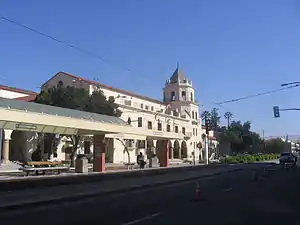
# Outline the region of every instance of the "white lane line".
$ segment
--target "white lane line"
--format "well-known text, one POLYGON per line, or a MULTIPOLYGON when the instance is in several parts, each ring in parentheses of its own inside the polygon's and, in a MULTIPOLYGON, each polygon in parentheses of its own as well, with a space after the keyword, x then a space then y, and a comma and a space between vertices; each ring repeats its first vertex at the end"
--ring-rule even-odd
POLYGON ((163 213, 157 212, 159 213, 155 213, 145 217, 138 219, 125 223, 121 224, 124 225, 131 225, 139 223, 153 218, 161 215, 163 213))
POLYGON ((223 192, 228 192, 232 190, 234 188, 229 187, 231 188, 223 189, 223 192))

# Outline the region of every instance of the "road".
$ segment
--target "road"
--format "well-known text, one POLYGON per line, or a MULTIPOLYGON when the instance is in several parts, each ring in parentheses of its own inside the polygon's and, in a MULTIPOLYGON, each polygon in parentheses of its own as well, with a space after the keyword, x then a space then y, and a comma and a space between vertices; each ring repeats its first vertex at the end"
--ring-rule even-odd
POLYGON ((24 220, 28 224, 58 225, 79 224, 131 225, 134 224, 140 225, 191 224, 228 224, 232 225, 239 224, 247 225, 260 224, 281 224, 296 224, 300 218, 298 213, 300 208, 298 191, 300 188, 300 171, 296 170, 285 171, 276 169, 268 172, 266 178, 257 181, 253 181, 253 172, 249 170, 206 178, 199 181, 200 192, 202 197, 200 201, 195 201, 195 190, 196 186, 195 182, 187 182, 178 184, 174 184, 166 187, 158 187, 147 190, 141 190, 130 193, 120 193, 105 197, 89 199, 75 203, 67 203, 56 205, 39 206, 35 208, 19 211, 2 212, 0 217, 2 224, 24 224, 24 220))

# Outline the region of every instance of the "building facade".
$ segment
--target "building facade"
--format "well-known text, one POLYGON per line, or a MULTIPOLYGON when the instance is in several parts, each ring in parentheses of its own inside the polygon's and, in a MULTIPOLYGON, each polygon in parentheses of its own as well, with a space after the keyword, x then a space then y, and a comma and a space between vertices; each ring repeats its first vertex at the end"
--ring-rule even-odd
MULTIPOLYGON (((200 144, 203 140, 202 136, 203 130, 201 124, 199 109, 199 105, 195 98, 195 91, 193 87, 192 82, 184 73, 177 68, 171 77, 165 83, 163 90, 163 101, 161 101, 102 84, 97 82, 63 72, 59 72, 41 86, 43 91, 60 83, 65 86, 73 86, 79 88, 85 88, 91 94, 100 87, 107 98, 111 96, 115 97, 115 102, 119 105, 119 109, 123 112, 121 118, 122 119, 138 129, 141 128, 155 131, 163 131, 176 134, 180 133, 183 134, 184 139, 175 139, 171 141, 170 158, 175 159, 183 159, 192 160, 194 155, 197 160, 203 158, 203 152, 200 144)), ((146 155, 149 147, 155 150, 158 144, 156 140, 152 141, 136 140, 130 137, 125 137, 120 134, 118 135, 106 135, 107 141, 107 162, 116 163, 125 163, 133 159, 141 152, 146 155), (124 152, 124 145, 130 151, 124 152)), ((64 157, 59 148, 58 155, 64 157)))

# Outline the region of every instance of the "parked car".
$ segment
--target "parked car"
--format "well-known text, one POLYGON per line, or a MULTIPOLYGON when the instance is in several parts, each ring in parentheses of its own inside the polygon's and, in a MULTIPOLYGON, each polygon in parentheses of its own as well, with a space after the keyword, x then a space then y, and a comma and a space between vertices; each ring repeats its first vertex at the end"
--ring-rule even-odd
POLYGON ((280 156, 279 161, 281 165, 286 164, 295 164, 297 161, 297 157, 290 152, 283 152, 285 153, 281 153, 280 156))

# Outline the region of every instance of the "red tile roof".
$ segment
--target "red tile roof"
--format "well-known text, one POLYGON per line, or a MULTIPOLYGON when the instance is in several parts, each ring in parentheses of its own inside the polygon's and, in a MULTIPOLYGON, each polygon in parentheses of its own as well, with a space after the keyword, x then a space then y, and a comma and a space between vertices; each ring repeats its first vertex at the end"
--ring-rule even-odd
MULTIPOLYGON (((56 75, 63 74, 70 77, 74 79, 80 80, 84 82, 92 85, 96 85, 106 89, 120 93, 134 97, 138 98, 155 103, 163 105, 167 104, 163 102, 158 100, 154 99, 141 95, 131 92, 127 91, 117 88, 112 87, 98 82, 89 80, 85 78, 77 76, 64 72, 58 72, 55 76, 50 79, 50 80, 56 76, 56 75)), ((47 83, 49 80, 46 82, 47 83)))
POLYGON ((36 94, 38 93, 32 91, 21 89, 15 87, 11 87, 2 85, 0 85, 0 90, 3 90, 15 92, 25 94, 31 95, 36 94))
POLYGON ((37 95, 38 94, 33 94, 26 96, 17 98, 14 100, 19 100, 29 102, 33 102, 35 99, 37 95))

